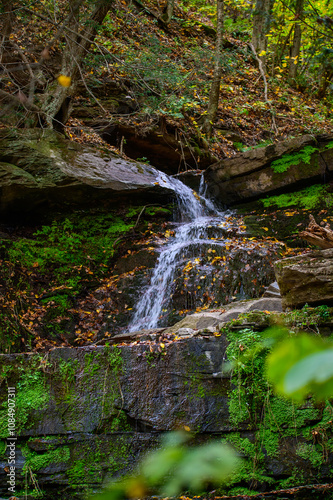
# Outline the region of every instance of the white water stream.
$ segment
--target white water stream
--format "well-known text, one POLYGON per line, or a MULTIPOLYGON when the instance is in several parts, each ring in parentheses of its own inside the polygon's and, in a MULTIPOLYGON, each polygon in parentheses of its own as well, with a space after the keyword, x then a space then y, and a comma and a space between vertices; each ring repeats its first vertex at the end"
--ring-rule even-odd
POLYGON ((225 246, 223 240, 212 241, 210 237, 212 225, 223 224, 225 228, 227 214, 219 212, 214 205, 205 195, 205 186, 203 176, 201 180, 199 194, 193 191, 179 180, 161 173, 159 180, 160 184, 172 189, 177 196, 178 205, 181 221, 175 226, 175 234, 162 249, 151 278, 150 285, 144 291, 136 306, 133 318, 128 328, 130 332, 157 327, 163 310, 167 308, 173 288, 175 273, 181 262, 201 255, 204 245, 211 245, 225 246))

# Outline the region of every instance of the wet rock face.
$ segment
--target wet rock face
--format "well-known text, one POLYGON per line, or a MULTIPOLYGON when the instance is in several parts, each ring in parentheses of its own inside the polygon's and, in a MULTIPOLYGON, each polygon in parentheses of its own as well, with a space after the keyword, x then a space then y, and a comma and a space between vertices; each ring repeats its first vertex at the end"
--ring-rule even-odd
POLYGON ((299 308, 306 304, 313 305, 321 305, 319 304, 333 305, 333 249, 315 251, 307 254, 280 260, 276 262, 274 266, 277 280, 281 294, 283 307, 299 308))
MULTIPOLYGON (((203 246, 201 252, 194 248, 191 256, 191 251, 177 265, 175 275, 167 297, 168 303, 163 306, 158 326, 169 327, 182 319, 185 315, 199 310, 216 307, 242 299, 251 299, 261 297, 266 287, 275 279, 273 263, 281 254, 282 245, 271 240, 250 240, 237 233, 233 238, 225 229, 221 229, 220 240, 223 244, 219 246, 214 244, 214 239, 203 246)), ((95 306, 91 309, 90 317, 95 317, 97 308, 101 313, 106 330, 113 335, 125 331, 133 316, 138 301, 148 288, 161 248, 168 244, 168 240, 161 237, 157 242, 148 239, 147 245, 139 247, 138 250, 124 256, 117 261, 114 268, 114 285, 108 284, 91 293, 89 302, 95 306)), ((235 217, 235 226, 240 222, 235 217)), ((167 225, 167 231, 173 228, 167 225)))
POLYGON ((280 245, 261 242, 254 244, 235 239, 227 242, 225 247, 217 248, 214 252, 209 253, 209 248, 201 255, 200 259, 194 259, 184 262, 179 268, 175 281, 175 286, 170 299, 169 307, 171 311, 165 315, 165 320, 160 323, 168 326, 184 315, 184 311, 189 311, 226 304, 235 300, 255 298, 260 297, 265 289, 274 278, 274 274, 272 262, 277 259, 280 251, 280 245))
POLYGON ((231 205, 255 199, 267 194, 271 194, 287 186, 292 186, 293 189, 319 181, 329 171, 333 170, 333 154, 330 146, 333 136, 321 136, 315 137, 307 135, 301 137, 244 152, 239 154, 232 158, 222 160, 210 166, 205 173, 205 177, 212 195, 225 204, 231 205), (289 157, 304 151, 308 146, 314 150, 305 161, 301 154, 297 161, 293 162, 280 172, 273 169, 271 165, 275 160, 285 158, 287 162, 289 157))
POLYGON ((133 161, 128 161, 114 155, 109 152, 71 142, 58 133, 48 130, 44 131, 31 129, 21 132, 11 133, 7 131, 0 131, 0 213, 16 213, 28 210, 35 210, 39 207, 58 206, 74 206, 87 205, 98 202, 108 202, 117 200, 122 196, 134 195, 138 198, 148 196, 151 200, 156 194, 156 199, 170 193, 168 189, 160 187, 158 183, 158 172, 152 167, 146 164, 133 161))
MULTIPOLYGON (((194 432, 203 433, 210 432, 214 433, 229 429, 227 402, 228 378, 221 379, 221 362, 225 354, 226 339, 213 337, 174 342, 165 341, 163 349, 159 343, 144 342, 118 347, 67 348, 51 350, 45 364, 39 355, 4 355, 0 357, 1 369, 6 371, 9 385, 16 387, 17 415, 17 488, 24 486, 23 466, 30 467, 37 474, 39 486, 48 490, 56 485, 65 490, 69 486, 79 492, 83 486, 96 487, 109 478, 130 469, 144 451, 157 446, 159 433, 188 425, 194 432)), ((0 496, 6 492, 5 471, 6 457, 5 448, 0 448, 0 496)), ((0 405, 1 439, 6 437, 6 410, 0 405)), ((0 404, 6 400, 6 391, 2 391, 0 404)))
POLYGON ((129 350, 124 352, 125 358, 125 363, 128 368, 126 380, 123 387, 123 400, 116 402, 130 418, 135 420, 140 427, 145 426, 152 430, 159 431, 175 429, 187 425, 195 432, 218 432, 229 429, 227 400, 228 376, 223 380, 215 375, 221 372, 221 364, 225 353, 226 341, 223 337, 219 340, 213 337, 205 339, 193 339, 185 340, 178 344, 172 344, 160 353, 157 349, 147 353, 144 347, 137 350, 136 356, 129 350))
MULTIPOLYGON (((199 444, 208 439, 241 439, 252 444, 256 442, 257 425, 247 421, 233 422, 229 412, 230 391, 237 391, 237 387, 231 386, 229 374, 224 373, 222 366, 226 358, 227 341, 225 335, 190 338, 177 341, 163 340, 150 341, 155 336, 146 334, 113 347, 61 348, 52 350, 47 357, 34 354, 0 355, 1 373, 8 385, 16 388, 16 430, 18 439, 16 445, 16 489, 25 487, 26 470, 31 470, 48 500, 54 499, 55 490, 59 499, 82 497, 85 490, 102 488, 109 480, 132 469, 144 453, 158 446, 161 433, 188 425, 194 434, 193 442, 199 444)), ((298 449, 305 441, 301 433, 306 426, 312 426, 322 418, 323 408, 313 408, 309 402, 296 410, 299 420, 293 419, 293 432, 285 436, 273 455, 271 450, 264 459, 265 474, 273 480, 290 477, 299 458, 298 449), (293 436, 297 421, 299 437, 293 436)), ((0 496, 7 493, 6 477, 7 453, 4 445, 7 434, 6 391, 2 391, 0 397, 0 496)), ((276 299, 263 299, 262 307, 276 307, 276 299)), ((317 469, 306 462, 307 477, 311 477, 317 469)), ((276 444, 280 436, 279 427, 271 441, 276 444)), ((269 413, 274 411, 274 397, 269 413)), ((239 323, 240 334, 245 325, 239 323)))

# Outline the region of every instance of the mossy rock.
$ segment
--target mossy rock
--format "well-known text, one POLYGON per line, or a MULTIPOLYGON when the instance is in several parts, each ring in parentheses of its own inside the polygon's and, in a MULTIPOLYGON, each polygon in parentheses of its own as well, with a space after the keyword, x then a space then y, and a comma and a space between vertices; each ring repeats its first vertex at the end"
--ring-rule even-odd
POLYGON ((25 130, 0 131, 0 212, 7 214, 33 211, 42 205, 46 208, 57 206, 88 206, 96 202, 105 203, 118 200, 122 197, 135 193, 138 201, 148 198, 150 202, 170 195, 170 190, 159 185, 159 172, 147 164, 126 160, 111 153, 107 149, 95 148, 65 139, 62 135, 52 130, 29 129, 25 130))

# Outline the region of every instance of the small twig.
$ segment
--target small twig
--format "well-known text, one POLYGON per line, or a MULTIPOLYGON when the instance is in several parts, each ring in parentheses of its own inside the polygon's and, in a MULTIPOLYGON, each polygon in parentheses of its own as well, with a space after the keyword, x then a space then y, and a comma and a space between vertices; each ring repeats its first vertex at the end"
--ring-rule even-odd
POLYGON ((120 153, 120 156, 123 156, 123 152, 124 140, 124 136, 122 136, 119 149, 120 153))
POLYGON ((107 110, 102 105, 94 94, 90 89, 86 83, 85 78, 82 72, 81 68, 79 64, 76 60, 73 55, 72 56, 74 59, 76 64, 82 80, 85 87, 87 91, 91 96, 96 103, 102 110, 106 115, 108 114, 107 110))
POLYGON ((268 98, 268 86, 266 77, 262 62, 262 61, 259 56, 258 56, 253 44, 251 42, 250 47, 258 63, 259 70, 264 82, 264 98, 270 109, 272 121, 272 126, 273 130, 277 135, 278 131, 276 124, 274 115, 274 111, 270 102, 268 98))
POLYGON ((137 226, 141 217, 141 216, 146 208, 149 207, 155 206, 159 207, 163 207, 163 205, 157 204, 147 204, 149 205, 145 205, 140 212, 137 219, 135 226, 134 225, 133 229, 136 229, 137 226))
POLYGON ((136 221, 136 223, 133 228, 133 229, 137 229, 135 228, 137 227, 142 214, 143 214, 144 210, 149 206, 155 206, 153 205, 145 205, 140 212, 136 221))

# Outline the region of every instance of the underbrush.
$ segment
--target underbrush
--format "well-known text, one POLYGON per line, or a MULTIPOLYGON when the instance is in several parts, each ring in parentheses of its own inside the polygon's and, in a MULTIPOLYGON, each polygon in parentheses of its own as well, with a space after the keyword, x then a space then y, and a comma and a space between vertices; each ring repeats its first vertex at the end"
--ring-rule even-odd
POLYGON ((245 487, 251 490, 280 489, 307 484, 311 475, 316 474, 316 481, 326 481, 328 472, 333 456, 333 435, 332 428, 333 408, 330 401, 317 403, 310 397, 304 402, 300 403, 276 394, 267 378, 266 367, 266 359, 273 346, 286 335, 293 336, 303 329, 318 335, 320 324, 332 321, 332 310, 324 305, 314 309, 307 306, 301 310, 283 314, 277 318, 267 312, 257 313, 265 318, 264 324, 285 324, 289 330, 274 326, 268 330, 258 331, 255 325, 243 329, 240 323, 251 323, 254 312, 244 316, 239 321, 229 323, 223 331, 228 337, 227 359, 232 363, 231 388, 228 397, 231 424, 234 428, 227 439, 238 451, 244 459, 241 466, 235 473, 228 484, 232 493, 241 488, 245 487))
POLYGON ((0 260, 1 264, 0 277, 0 352, 13 352, 43 348, 75 341, 77 316, 75 305, 92 291, 102 285, 105 279, 111 275, 116 257, 122 249, 145 231, 151 218, 164 219, 170 215, 169 210, 158 207, 150 207, 142 212, 143 206, 122 209, 112 213, 100 211, 81 211, 54 217, 48 224, 33 228, 19 228, 20 237, 1 239, 0 244, 0 260))

